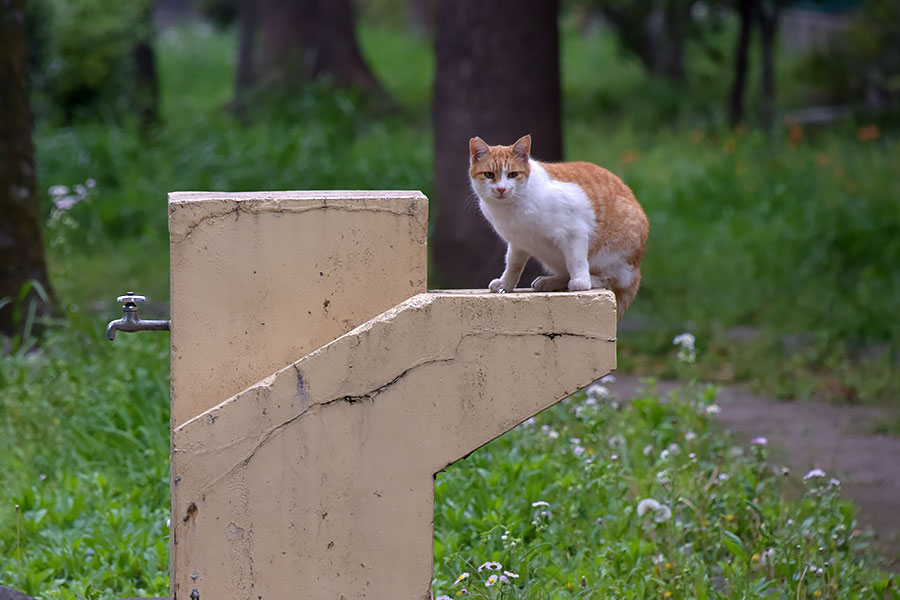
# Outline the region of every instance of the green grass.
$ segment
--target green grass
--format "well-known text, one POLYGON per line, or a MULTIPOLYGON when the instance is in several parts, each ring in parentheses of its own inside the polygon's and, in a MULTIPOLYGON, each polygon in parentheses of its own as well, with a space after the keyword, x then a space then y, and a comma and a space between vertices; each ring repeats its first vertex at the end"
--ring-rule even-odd
POLYGON ((505 598, 897 598, 897 591, 884 592, 890 579, 868 563, 850 504, 839 499, 839 483, 826 477, 811 477, 797 486, 800 477, 786 477, 769 461, 765 445, 737 446, 711 424, 715 388, 692 388, 675 398, 662 399, 653 391, 625 406, 610 396, 578 394, 484 448, 437 477, 435 493, 435 593, 455 596, 464 588, 470 597, 505 598), (488 586, 490 575, 502 575, 505 569, 520 577, 488 586), (650 498, 665 508, 640 514, 641 501, 650 498), (503 570, 477 569, 491 560, 501 564, 503 570))
POLYGON ((74 323, 47 334, 38 353, 19 352, 0 360, 0 489, 4 489, 0 511, 0 582, 43 598, 116 598, 128 595, 161 595, 168 586, 168 335, 120 337, 113 345, 102 338, 103 324, 98 321, 80 321, 76 315, 74 323))

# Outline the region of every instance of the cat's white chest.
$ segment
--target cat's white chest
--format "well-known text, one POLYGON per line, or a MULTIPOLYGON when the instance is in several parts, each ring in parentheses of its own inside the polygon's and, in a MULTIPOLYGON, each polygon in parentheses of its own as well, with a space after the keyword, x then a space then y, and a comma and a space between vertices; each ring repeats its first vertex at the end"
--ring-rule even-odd
POLYGON ((596 232, 596 220, 592 205, 581 187, 573 183, 551 180, 541 165, 532 161, 530 180, 511 198, 499 201, 479 196, 481 209, 483 213, 501 237, 514 246, 524 249, 551 268, 565 267, 564 250, 574 239, 590 240, 596 232))

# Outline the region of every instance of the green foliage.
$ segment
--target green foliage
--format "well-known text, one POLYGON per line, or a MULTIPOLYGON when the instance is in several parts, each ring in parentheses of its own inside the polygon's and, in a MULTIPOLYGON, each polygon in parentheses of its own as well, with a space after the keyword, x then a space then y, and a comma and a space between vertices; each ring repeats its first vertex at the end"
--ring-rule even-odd
POLYGON ((67 119, 79 114, 96 114, 122 117, 133 104, 134 68, 132 53, 137 42, 150 34, 146 0, 111 2, 103 0, 36 0, 31 10, 33 40, 32 45, 36 64, 33 75, 34 85, 38 92, 38 110, 44 117, 54 115, 60 110, 67 119))
POLYGON ((859 11, 852 16, 849 29, 835 44, 826 50, 812 55, 807 66, 809 76, 826 89, 834 101, 854 104, 858 110, 895 118, 900 117, 897 104, 900 99, 900 4, 892 0, 866 0, 859 11))
POLYGON ((475 598, 796 598, 898 598, 893 589, 884 596, 885 579, 865 557, 851 506, 838 498, 839 481, 812 475, 800 485, 801 493, 792 503, 784 500, 791 481, 769 463, 765 444, 741 448, 712 428, 710 414, 715 412, 715 388, 693 388, 667 400, 652 392, 624 406, 600 387, 592 387, 491 443, 437 477, 435 492, 435 593, 459 597, 462 588, 475 598), (504 582, 498 579, 507 570, 519 576, 504 582))
POLYGON ((98 597, 108 598, 129 595, 160 595, 166 590, 168 574, 168 336, 124 337, 113 346, 102 338, 103 323, 73 315, 71 325, 46 333, 40 351, 21 352, 5 357, 0 363, 0 487, 4 490, 0 510, 0 581, 42 598, 67 599, 98 597))

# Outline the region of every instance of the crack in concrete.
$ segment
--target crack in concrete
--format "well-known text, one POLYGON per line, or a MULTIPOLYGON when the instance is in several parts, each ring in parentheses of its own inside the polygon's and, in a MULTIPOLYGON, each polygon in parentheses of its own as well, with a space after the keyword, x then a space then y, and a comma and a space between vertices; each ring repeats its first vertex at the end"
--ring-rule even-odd
MULTIPOLYGON (((385 391, 396 384, 414 370, 429 365, 441 363, 451 363, 455 361, 455 355, 449 358, 433 358, 418 363, 406 369, 388 382, 379 386, 366 394, 341 396, 322 402, 314 403, 290 418, 265 430, 257 435, 255 443, 250 451, 228 469, 202 485, 196 494, 203 495, 223 479, 240 468, 246 467, 252 460, 259 449, 263 446, 277 433, 286 427, 300 419, 313 410, 320 410, 328 406, 343 402, 354 404, 367 399, 372 400, 385 391)), ((194 456, 215 453, 221 449, 217 448, 194 453, 194 456)), ((225 445, 225 448, 230 447, 246 439, 245 437, 225 445)))
MULTIPOLYGON (((395 210, 389 207, 371 205, 364 202, 358 206, 343 204, 329 204, 327 199, 320 199, 321 204, 309 206, 284 206, 280 204, 281 200, 269 200, 263 199, 248 205, 236 204, 227 210, 214 212, 203 216, 188 226, 184 232, 178 235, 172 234, 172 242, 179 243, 188 239, 199 226, 208 221, 225 218, 237 212, 239 218, 241 212, 246 212, 251 214, 272 213, 279 213, 296 214, 313 211, 329 209, 350 212, 374 212, 387 213, 399 216, 415 216, 414 205, 410 204, 407 210, 395 210)), ((172 211, 177 207, 184 207, 190 205, 177 203, 172 205, 172 211)))

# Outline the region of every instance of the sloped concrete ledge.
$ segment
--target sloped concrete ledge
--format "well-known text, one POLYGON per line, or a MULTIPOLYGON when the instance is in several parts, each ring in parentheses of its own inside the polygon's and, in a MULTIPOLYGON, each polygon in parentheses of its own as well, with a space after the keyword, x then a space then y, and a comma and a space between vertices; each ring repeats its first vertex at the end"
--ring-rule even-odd
POLYGON ((430 598, 432 563, 433 474, 615 367, 616 300, 606 289, 576 293, 529 293, 500 295, 476 292, 436 292, 416 295, 173 430, 172 592, 175 598, 238 598, 274 600, 300 598, 430 598))

